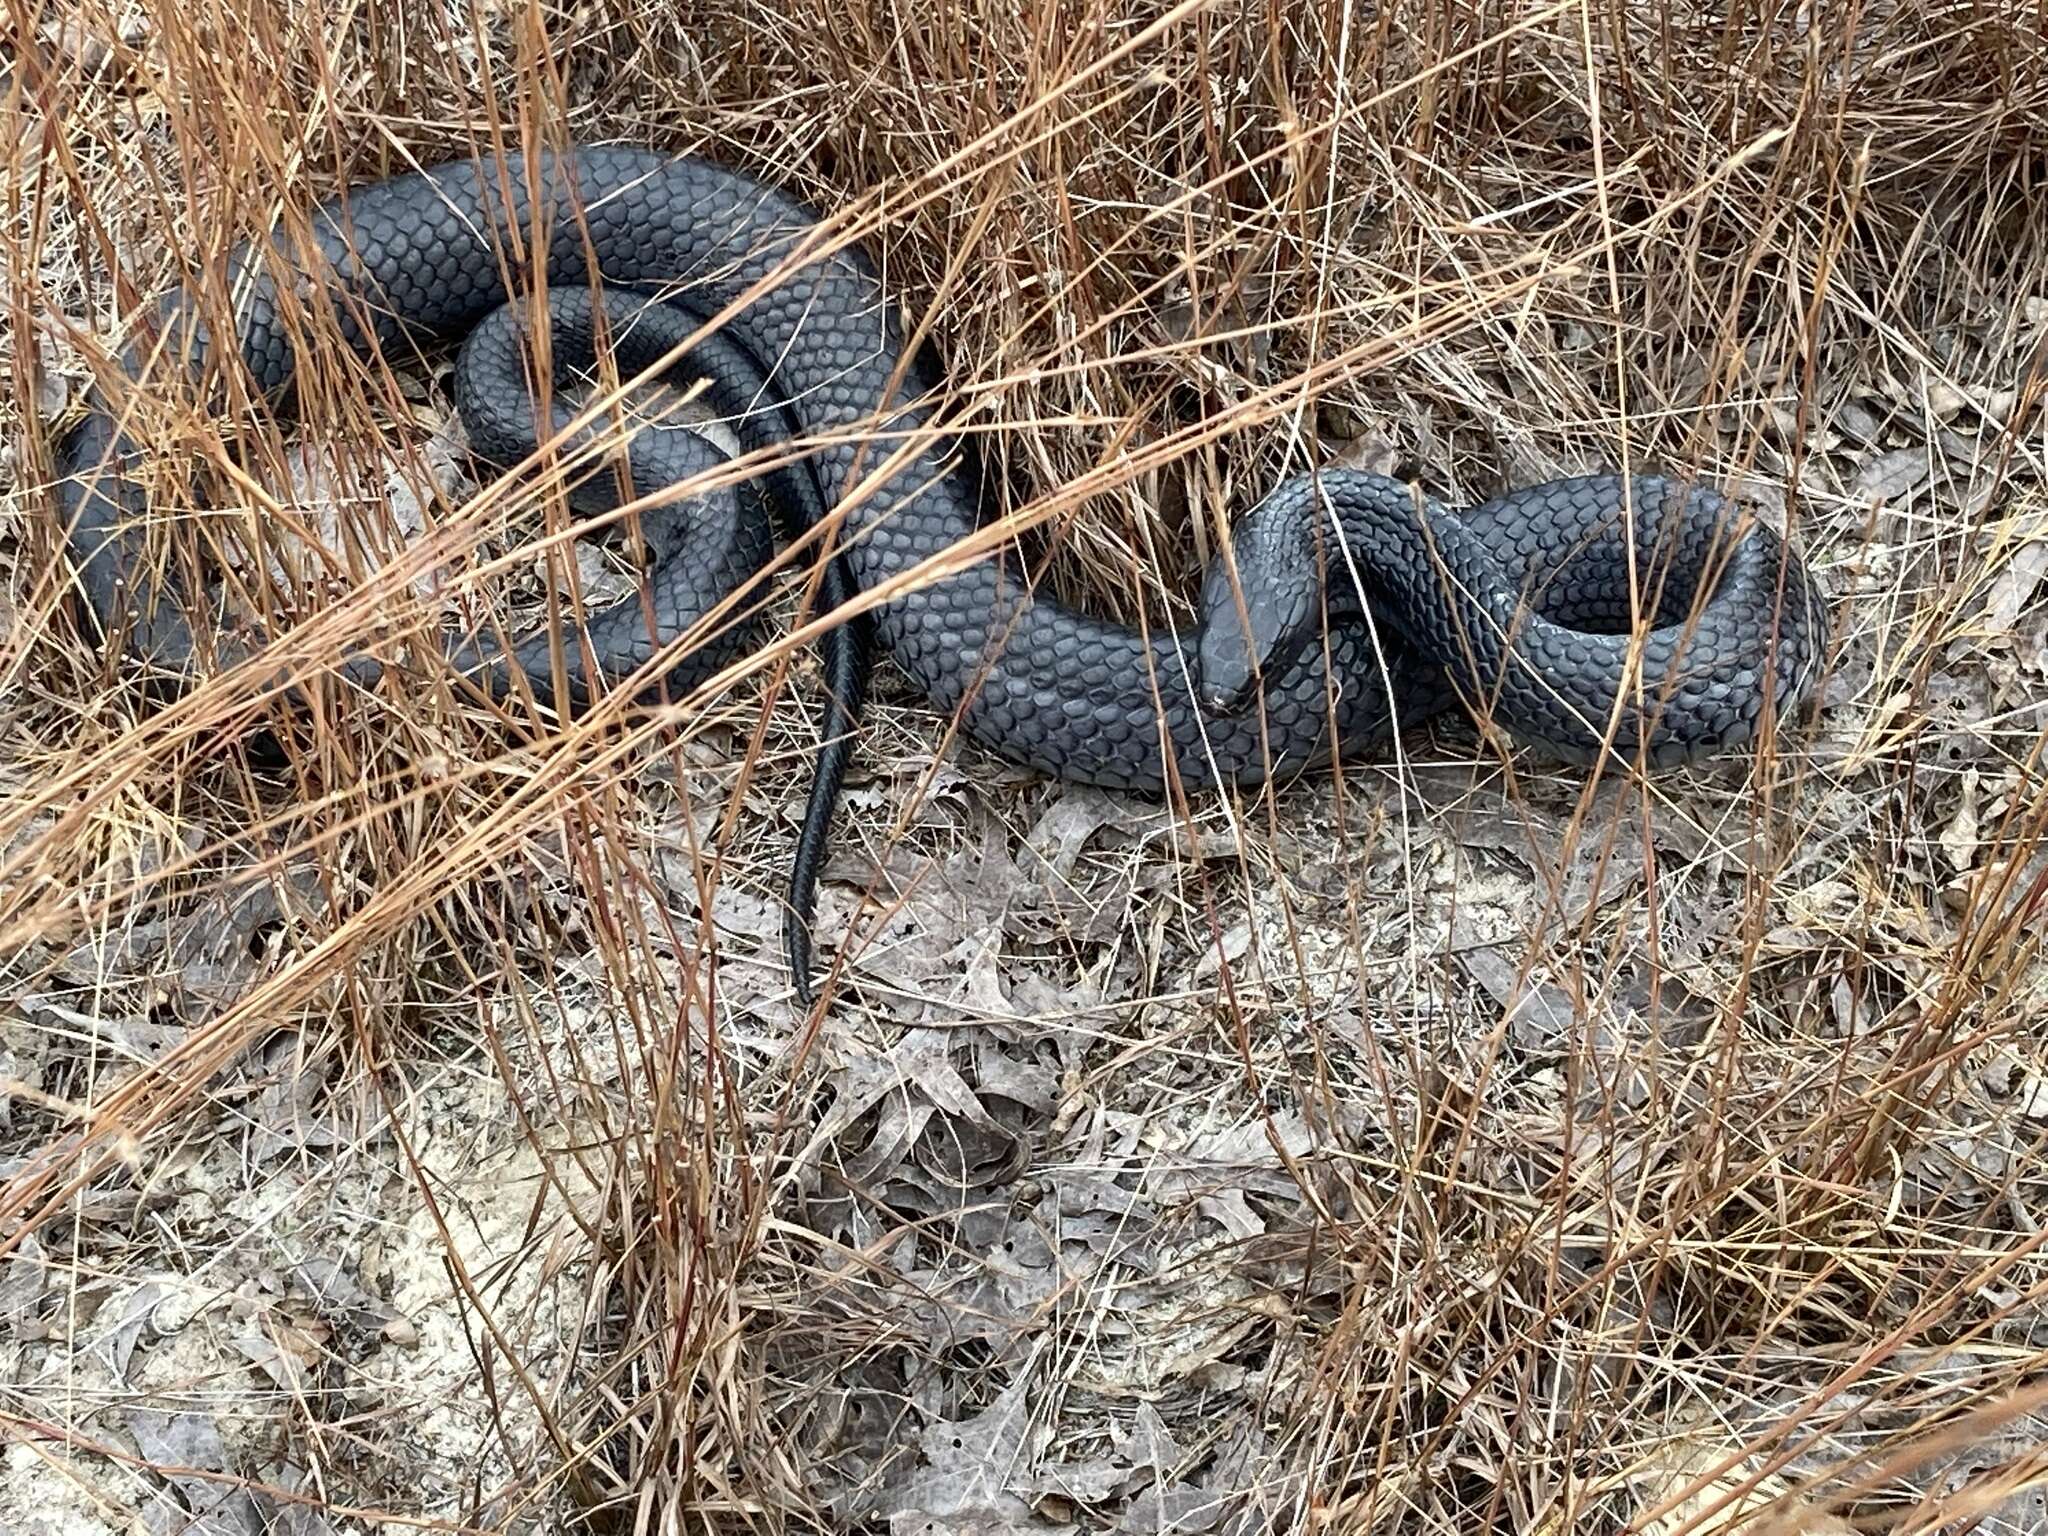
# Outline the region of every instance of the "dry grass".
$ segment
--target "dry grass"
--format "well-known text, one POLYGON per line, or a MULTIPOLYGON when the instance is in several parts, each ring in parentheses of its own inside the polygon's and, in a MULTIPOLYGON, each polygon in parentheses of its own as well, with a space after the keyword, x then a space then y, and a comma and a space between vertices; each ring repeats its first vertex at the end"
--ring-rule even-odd
MULTIPOLYGON (((2048 985, 2042 970, 2048 298, 2048 12, 2038 4, 1184 6, 729 6, 15 5, 4 179, 8 378, 0 848, 0 1530, 837 1529, 1640 1533, 2048 1529, 2043 1424, 2048 985), (811 741, 810 657, 785 632, 719 695, 571 725, 478 711, 430 680, 297 711, 230 675, 164 710, 77 639, 60 597, 44 481, 52 430, 136 298, 330 190, 491 135, 571 131, 705 151, 851 212, 983 427, 1015 527, 1058 530, 1062 584, 1105 612, 1174 611, 1227 517, 1279 474, 1336 453, 1413 474, 1452 503, 1597 464, 1697 466, 1778 517, 1830 584, 1840 628, 1823 710, 1762 756, 1647 782, 1588 781, 1444 728, 1346 776, 1239 803, 1162 808, 995 771, 884 677, 820 917, 850 958, 824 1025, 790 1007, 774 909, 811 741)), ((545 488, 472 475, 427 368, 370 368, 319 348, 297 422, 204 412, 166 382, 138 392, 171 508, 191 480, 314 620, 286 643, 306 663, 369 620, 433 617, 399 598, 433 569, 525 624, 558 585, 534 540, 563 516, 545 488)))

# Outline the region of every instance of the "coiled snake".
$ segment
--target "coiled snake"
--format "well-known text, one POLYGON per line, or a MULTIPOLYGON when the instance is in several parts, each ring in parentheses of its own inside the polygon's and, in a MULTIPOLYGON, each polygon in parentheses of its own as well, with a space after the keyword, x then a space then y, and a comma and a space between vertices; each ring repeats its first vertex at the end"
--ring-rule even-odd
MULTIPOLYGON (((828 631, 828 736, 791 881, 787 935, 797 991, 808 1001, 811 893, 872 643, 982 747, 1058 778, 1136 791, 1251 783, 1328 763, 1463 699, 1512 735, 1578 762, 1607 749, 1661 766, 1746 742, 1802 700, 1816 672, 1822 632, 1820 591, 1793 552, 1710 490, 1658 477, 1588 476, 1522 489, 1453 516, 1386 476, 1332 469, 1288 480, 1243 518, 1205 578, 1197 634, 1143 633, 1039 596, 1008 547, 891 596, 857 622, 828 631)), ((649 519, 659 560, 643 591, 558 637, 542 633, 511 648, 464 640, 454 659, 501 690, 518 674, 558 707, 573 708, 762 579, 774 521, 786 537, 840 512, 825 603, 898 579, 976 532, 980 485, 970 451, 932 431, 939 380, 905 345, 876 267, 858 250, 813 251, 814 213, 775 189, 713 162, 630 148, 585 146, 561 155, 479 157, 358 187, 317 209, 314 226, 344 332, 359 348, 469 333, 457 371, 457 401, 486 452, 516 460, 530 450, 535 422, 521 353, 524 294, 546 285, 555 361, 588 359, 607 329, 623 370, 657 364, 729 306, 746 301, 677 366, 716 379, 714 403, 751 447, 801 440, 804 453, 762 481, 649 519), (570 695, 556 697, 556 638, 570 695)), ((139 590, 141 489, 119 467, 133 451, 99 391, 59 448, 60 506, 89 608, 133 656, 185 674, 194 657, 186 609, 139 590)), ((289 390, 296 360, 275 283, 298 278, 257 242, 234 253, 240 362, 267 398, 289 390)), ((691 437, 641 434, 631 449, 631 489, 644 496, 717 460, 691 437)), ((726 664, 745 642, 746 626, 730 626, 666 671, 684 689, 726 664)), ((155 316, 196 366, 211 345, 193 305, 174 290, 155 316)), ((600 475, 579 506, 617 505, 600 475)), ((374 678, 376 663, 351 657, 345 668, 374 678)))

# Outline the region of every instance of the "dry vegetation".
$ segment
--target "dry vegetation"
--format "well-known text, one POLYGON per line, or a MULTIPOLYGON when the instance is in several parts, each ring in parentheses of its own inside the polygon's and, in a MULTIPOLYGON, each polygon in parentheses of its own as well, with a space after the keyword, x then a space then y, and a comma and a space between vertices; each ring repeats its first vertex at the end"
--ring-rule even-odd
MULTIPOLYGON (((2040 749, 2047 720, 2048 10, 2022 0, 1153 6, 864 3, 302 5, 296 0, 12 1, 5 68, 5 697, 0 699, 0 1531, 822 1529, 1638 1533, 2044 1530, 2048 1081, 2040 749), (1338 454, 1418 478, 1452 503, 1592 465, 1697 466, 1779 518, 1830 586, 1838 633, 1818 713, 1769 752, 1658 779, 1589 781, 1445 724, 1339 779, 1175 807, 1042 783, 954 743, 886 671, 844 812, 821 922, 846 964, 821 1025, 791 1006, 775 908, 812 740, 811 653, 777 640, 718 698, 571 725, 478 711, 426 678, 298 711, 231 675, 166 710, 81 641, 61 598, 45 484, 49 441, 136 299, 333 186, 461 151, 492 126, 701 149, 861 215, 1001 461, 1015 520, 1059 530, 1062 581, 1104 610, 1179 611, 1219 520, 1283 472, 1338 454)), ((530 623, 553 569, 532 544, 551 499, 470 463, 432 368, 377 372, 323 356, 297 420, 198 412, 165 385, 144 393, 169 509, 190 483, 304 600, 354 624, 439 571, 530 623)), ((576 569, 620 591, 616 560, 586 543, 576 569)))

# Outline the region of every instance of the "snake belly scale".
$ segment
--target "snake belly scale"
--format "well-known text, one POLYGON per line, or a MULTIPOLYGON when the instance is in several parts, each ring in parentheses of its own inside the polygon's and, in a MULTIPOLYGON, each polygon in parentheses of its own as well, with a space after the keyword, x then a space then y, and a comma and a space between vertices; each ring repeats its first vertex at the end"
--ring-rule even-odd
MULTIPOLYGON (((1145 633, 1039 596, 1009 550, 907 588, 827 636, 831 726, 792 879, 790 945, 797 989, 807 1000, 809 893, 872 646, 983 748, 1059 779, 1140 792, 1258 783, 1329 763, 1464 699, 1514 735, 1576 761, 1610 750, 1660 767, 1747 742, 1802 700, 1816 675, 1823 627, 1820 590, 1790 548, 1707 489, 1653 476, 1588 476, 1522 489, 1455 516, 1384 476, 1328 469, 1285 481, 1247 515, 1206 575, 1197 634, 1145 633)), ((558 154, 480 156, 359 186, 319 206, 313 226, 344 333, 357 347, 466 335, 534 289, 638 293, 640 305, 711 317, 745 300, 699 350, 708 370, 739 369, 727 402, 760 436, 803 438, 802 471, 765 495, 783 530, 840 513, 828 602, 897 579, 976 532, 982 499, 972 450, 945 437, 934 411, 941 381, 905 343, 878 269, 860 249, 811 252, 815 213, 770 185, 705 159, 591 144, 558 154), (516 253, 539 249, 544 268, 523 267, 516 253)), ((131 656, 183 671, 194 645, 178 603, 138 603, 141 494, 118 466, 132 449, 97 391, 58 451, 59 501, 82 594, 107 633, 119 630, 131 656)), ((750 579, 767 511, 743 496, 712 507, 723 559, 707 559, 695 534, 668 540, 636 615, 652 610, 659 644, 750 579)), ((292 268, 253 242, 231 258, 240 305, 233 344, 255 387, 274 399, 290 390, 296 361, 275 285, 292 268)), ((476 345, 465 412, 528 391, 514 345, 476 345)), ((601 671, 625 672, 652 653, 645 621, 586 637, 601 671)), ((504 654, 480 646, 468 658, 505 679, 509 663, 552 695, 547 635, 504 654)), ((156 313, 198 365, 213 345, 194 307, 173 291, 156 313)), ((728 657, 717 645, 678 659, 675 676, 704 676, 728 657)), ((591 313, 551 293, 549 322, 574 335, 591 313)), ((682 461, 653 463, 643 478, 682 473, 682 461)))

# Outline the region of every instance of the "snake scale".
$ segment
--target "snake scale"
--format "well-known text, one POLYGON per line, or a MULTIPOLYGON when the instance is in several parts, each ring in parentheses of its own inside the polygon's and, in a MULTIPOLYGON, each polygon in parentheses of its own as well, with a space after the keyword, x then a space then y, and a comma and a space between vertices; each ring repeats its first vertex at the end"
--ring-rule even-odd
MULTIPOLYGON (((1038 593, 1011 545, 892 593, 854 621, 825 631, 828 729, 790 882, 787 936, 796 991, 811 998, 808 930, 815 876, 872 652, 879 650, 974 742, 1015 763, 1062 779, 1135 792, 1254 784, 1327 764, 1461 701, 1522 741, 1579 763, 1608 750, 1663 767, 1747 742, 1802 701, 1816 675, 1823 628, 1820 589, 1790 547, 1708 488, 1654 475, 1584 476, 1521 489, 1454 514, 1390 477, 1328 468, 1286 480, 1244 516, 1206 573, 1193 637, 1108 622, 1038 593)), ((763 579, 772 540, 839 517, 821 597, 827 606, 899 579, 977 532, 983 498, 976 459, 935 414, 941 378, 906 342, 877 266, 860 249, 814 249, 814 211, 762 181, 701 158, 587 144, 564 152, 472 157, 352 188, 314 210, 321 272, 299 272, 270 240, 247 241, 231 256, 238 358, 265 399, 289 393, 297 361, 277 282, 332 294, 350 344, 383 352, 466 334, 456 373, 457 404, 486 454, 518 461, 540 425, 528 381, 529 295, 544 289, 554 364, 593 359, 608 340, 622 370, 668 363, 679 377, 712 379, 714 404, 748 448, 799 441, 803 452, 764 480, 648 514, 657 561, 640 594, 508 648, 470 637, 452 658, 500 691, 522 678, 557 707, 574 707, 763 579)), ((59 500, 79 585, 105 637, 135 659, 183 676, 195 662, 190 611, 143 573, 143 495, 115 406, 98 388, 58 448, 59 500)), ((628 453, 630 490, 646 497, 712 461, 687 433, 639 434, 628 453)), ((189 368, 214 356, 199 308, 174 288, 154 313, 189 368)), ((663 677, 686 690, 747 644, 743 623, 678 656, 663 677)), ((616 476, 595 475, 581 507, 617 506, 616 476)), ((343 670, 371 680, 378 664, 350 656, 343 670)))

